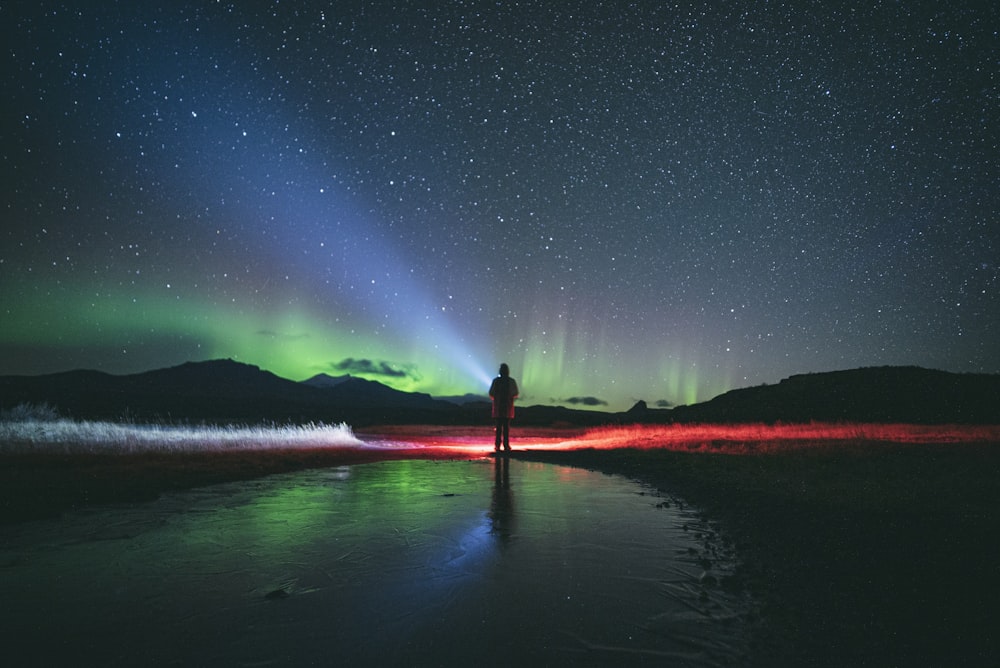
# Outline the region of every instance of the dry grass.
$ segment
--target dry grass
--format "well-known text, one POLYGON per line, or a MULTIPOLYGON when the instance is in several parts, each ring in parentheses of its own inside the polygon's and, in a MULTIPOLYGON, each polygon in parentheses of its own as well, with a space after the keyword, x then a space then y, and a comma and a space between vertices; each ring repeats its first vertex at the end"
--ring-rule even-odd
POLYGON ((23 419, 0 421, 0 454, 124 454, 215 452, 237 450, 258 451, 280 449, 335 447, 360 447, 364 445, 346 424, 331 425, 321 424, 258 426, 185 426, 84 421, 23 419))
MULTIPOLYGON (((746 660, 750 666, 1000 666, 1000 618, 994 601, 1000 582, 996 561, 1000 542, 1000 426, 816 424, 613 426, 587 430, 513 429, 515 456, 620 473, 650 483, 680 502, 696 504, 735 542, 745 562, 737 580, 766 602, 756 653, 746 660)), ((220 431, 84 424, 57 425, 52 422, 0 432, 0 523, 22 521, 84 505, 150 498, 163 491, 295 470, 400 458, 460 458, 483 455, 493 447, 489 428, 396 427, 354 437, 347 428, 319 426, 272 430, 229 428, 220 431), (370 447, 375 440, 392 447, 370 447)))

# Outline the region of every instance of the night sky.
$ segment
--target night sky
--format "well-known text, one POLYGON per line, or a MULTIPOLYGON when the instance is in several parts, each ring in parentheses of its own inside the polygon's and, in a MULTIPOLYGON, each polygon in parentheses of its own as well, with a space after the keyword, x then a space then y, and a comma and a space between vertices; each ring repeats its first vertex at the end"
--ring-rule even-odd
POLYGON ((642 398, 652 406, 692 403, 734 388, 775 382, 791 374, 878 365, 915 365, 961 372, 1000 372, 1000 140, 1000 11, 996 2, 675 2, 427 1, 53 2, 0 3, 0 192, 0 374, 37 374, 86 367, 120 374, 227 356, 299 381, 317 373, 352 374, 435 395, 483 392, 503 360, 521 386, 523 401, 623 410, 642 398))

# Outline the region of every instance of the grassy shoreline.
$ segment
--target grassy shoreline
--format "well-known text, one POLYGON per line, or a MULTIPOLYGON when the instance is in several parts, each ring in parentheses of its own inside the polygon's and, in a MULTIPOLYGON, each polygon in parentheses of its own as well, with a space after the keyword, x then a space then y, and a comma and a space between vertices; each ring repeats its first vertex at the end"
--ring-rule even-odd
MULTIPOLYGON (((763 600, 755 650, 748 666, 1000 666, 1000 614, 995 600, 1000 582, 1000 443, 890 443, 859 440, 786 444, 706 443, 691 451, 653 447, 515 451, 514 457, 598 470, 639 480, 702 510, 728 540, 734 541, 743 561, 737 581, 763 600)), ((293 471, 405 458, 467 459, 472 455, 460 450, 430 447, 387 449, 344 447, 297 448, 200 452, 152 452, 123 454, 7 453, 0 457, 0 526, 51 516, 86 505, 148 501, 164 492, 293 471)))

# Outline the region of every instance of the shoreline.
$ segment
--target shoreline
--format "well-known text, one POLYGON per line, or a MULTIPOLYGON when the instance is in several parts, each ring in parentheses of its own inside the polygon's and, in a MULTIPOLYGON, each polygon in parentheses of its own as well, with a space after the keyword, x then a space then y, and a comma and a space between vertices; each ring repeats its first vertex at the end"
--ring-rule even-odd
MULTIPOLYGON (((945 666, 993 666, 1000 660, 1000 614, 993 599, 1000 588, 1000 572, 995 563, 1000 544, 1000 443, 897 444, 856 442, 773 450, 763 454, 642 449, 517 450, 511 457, 622 475, 653 487, 663 495, 698 508, 726 541, 732 541, 742 561, 732 586, 743 587, 762 602, 760 617, 752 621, 757 630, 751 666, 945 666)), ((380 449, 340 447, 130 455, 5 454, 0 460, 0 527, 45 518, 93 505, 147 502, 166 492, 307 469, 354 465, 396 459, 475 459, 476 454, 447 448, 380 449)))
POLYGON ((1000 618, 995 599, 1000 583, 996 560, 1000 547, 1000 444, 878 445, 874 447, 827 447, 762 455, 694 454, 657 450, 624 450, 520 453, 524 459, 582 467, 639 480, 699 508, 725 539, 734 541, 742 561, 737 578, 762 604, 752 666, 995 666, 1000 660, 1000 618))

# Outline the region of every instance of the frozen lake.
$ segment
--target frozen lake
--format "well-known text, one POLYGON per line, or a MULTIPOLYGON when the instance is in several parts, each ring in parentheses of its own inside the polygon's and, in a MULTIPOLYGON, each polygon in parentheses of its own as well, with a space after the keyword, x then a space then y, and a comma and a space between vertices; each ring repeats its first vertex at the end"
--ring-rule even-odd
POLYGON ((469 461, 398 461, 302 472, 169 494, 152 503, 88 509, 58 519, 0 528, 0 595, 3 601, 0 636, 9 665, 98 665, 325 666, 618 665, 717 666, 737 661, 747 645, 743 619, 750 602, 720 586, 732 569, 731 556, 697 515, 623 478, 571 468, 518 461, 484 459, 469 461))

